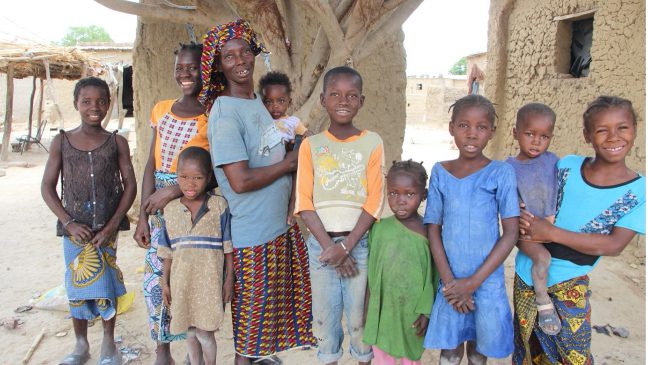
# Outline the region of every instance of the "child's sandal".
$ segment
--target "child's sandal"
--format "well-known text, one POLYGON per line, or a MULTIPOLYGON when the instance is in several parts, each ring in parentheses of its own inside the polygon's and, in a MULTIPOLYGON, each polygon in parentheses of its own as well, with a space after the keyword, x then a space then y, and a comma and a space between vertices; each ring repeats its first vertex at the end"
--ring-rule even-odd
POLYGON ((548 335, 554 336, 560 333, 562 327, 560 319, 557 313, 553 304, 551 303, 547 304, 537 305, 538 319, 538 325, 543 332, 548 335))

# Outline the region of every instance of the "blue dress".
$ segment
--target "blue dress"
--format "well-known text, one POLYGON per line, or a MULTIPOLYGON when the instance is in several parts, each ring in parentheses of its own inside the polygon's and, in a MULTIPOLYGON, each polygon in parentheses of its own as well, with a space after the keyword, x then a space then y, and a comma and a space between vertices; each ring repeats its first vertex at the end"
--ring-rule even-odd
MULTIPOLYGON (((516 178, 513 168, 504 162, 491 161, 488 165, 466 177, 459 179, 452 175, 439 163, 434 164, 431 174, 424 223, 441 225, 443 246, 451 269, 455 278, 465 278, 471 276, 484 262, 499 238, 499 216, 503 219, 519 216, 519 211, 516 178)), ((513 334, 512 317, 505 288, 503 265, 500 265, 482 284, 473 295, 476 309, 466 314, 459 313, 449 304, 441 292, 443 285, 439 285, 424 343, 425 348, 438 349, 454 349, 460 344, 469 340, 476 341, 476 350, 487 357, 504 358, 513 352, 513 334)))

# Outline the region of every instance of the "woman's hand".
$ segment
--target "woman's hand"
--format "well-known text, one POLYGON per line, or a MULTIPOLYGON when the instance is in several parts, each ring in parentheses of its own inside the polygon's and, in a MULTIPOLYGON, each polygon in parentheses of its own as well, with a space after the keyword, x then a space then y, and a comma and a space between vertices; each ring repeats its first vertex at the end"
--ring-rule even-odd
POLYGON ((156 214, 158 210, 163 210, 166 205, 172 200, 177 197, 178 186, 168 186, 157 190, 149 196, 142 206, 142 208, 147 214, 151 215, 156 214))
POLYGON ((520 240, 537 242, 541 243, 546 242, 552 242, 550 235, 553 224, 547 219, 536 217, 527 210, 520 210, 520 217, 519 225, 520 235, 520 240))
POLYGON ((420 337, 423 337, 426 333, 429 321, 428 317, 422 314, 419 315, 419 316, 412 325, 412 327, 416 329, 416 335, 420 337))
POLYGON ((170 307, 172 299, 171 296, 170 288, 169 284, 165 284, 167 283, 163 284, 162 285, 162 293, 164 304, 168 307, 170 307))
POLYGON ((68 224, 65 228, 70 235, 74 237, 79 241, 87 241, 91 240, 93 236, 93 232, 87 225, 73 221, 68 224))
POLYGON ((137 243, 139 247, 147 249, 150 248, 150 227, 148 221, 148 219, 144 219, 140 217, 133 237, 137 243))

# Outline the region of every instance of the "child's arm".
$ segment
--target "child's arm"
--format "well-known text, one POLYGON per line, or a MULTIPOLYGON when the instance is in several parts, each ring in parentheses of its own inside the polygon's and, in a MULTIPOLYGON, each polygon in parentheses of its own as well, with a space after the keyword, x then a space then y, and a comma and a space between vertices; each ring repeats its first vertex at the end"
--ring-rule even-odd
POLYGON ((347 264, 341 267, 342 271, 341 274, 345 273, 349 273, 347 269, 351 270, 352 276, 358 273, 354 265, 350 265, 354 262, 347 263, 343 261, 353 249, 364 235, 371 227, 376 220, 376 218, 363 210, 355 225, 343 242, 346 247, 346 249, 339 244, 333 244, 325 248, 324 249, 320 257, 320 261, 335 266, 335 263, 347 264))
POLYGON ((224 259, 225 257, 225 263, 226 273, 223 282, 223 303, 225 304, 231 302, 233 294, 234 276, 233 253, 225 253, 224 259))
POLYGON ((155 145, 157 133, 157 129, 153 127, 153 134, 150 149, 149 158, 146 165, 143 180, 140 214, 140 218, 144 217, 148 219, 148 215, 155 214, 158 210, 162 210, 170 201, 182 196, 181 192, 178 185, 171 185, 158 190, 155 189, 155 180, 154 176, 155 166, 155 145))
MULTIPOLYGON (((427 232, 430 249, 434 262, 439 272, 440 277, 445 290, 457 284, 447 259, 441 236, 442 225, 434 224, 427 224, 427 232)), ((467 313, 474 309, 473 301, 471 297, 469 300, 448 300, 449 304, 453 306, 459 313, 467 313)))
POLYGON ((170 306, 172 301, 170 289, 170 277, 171 273, 172 257, 168 257, 163 260, 163 267, 162 288, 162 292, 164 304, 167 306, 170 306))
POLYGON ((294 215, 295 205, 296 183, 296 174, 292 172, 291 176, 292 180, 292 186, 288 209, 287 218, 287 223, 290 227, 291 226, 295 223, 295 219, 294 215))
POLYGON ((609 235, 604 234, 575 232, 562 229, 551 224, 548 220, 536 217, 526 210, 522 210, 520 219, 521 239, 539 242, 556 242, 571 248, 585 254, 599 256, 616 256, 620 254, 634 237, 636 233, 635 231, 621 227, 614 227, 612 231, 609 235))
POLYGON ((155 148, 157 132, 157 128, 153 128, 150 148, 149 157, 145 166, 142 182, 140 201, 140 209, 138 223, 133 237, 141 248, 150 248, 150 227, 148 221, 149 213, 147 212, 148 200, 151 195, 155 192, 155 180, 154 176, 155 162, 155 148))
POLYGON ((225 276, 223 279, 222 295, 223 305, 224 306, 231 301, 233 295, 234 275, 233 252, 233 247, 231 233, 231 214, 224 198, 220 200, 222 212, 220 216, 221 236, 223 240, 224 259, 225 269, 225 276))
POLYGON ((57 217, 67 231, 78 240, 88 240, 92 238, 93 233, 90 227, 74 221, 72 217, 67 213, 56 190, 62 167, 61 148, 61 144, 63 136, 59 133, 53 140, 50 145, 49 156, 45 168, 41 186, 41 194, 46 204, 49 208, 57 217))
POLYGON ((346 253, 340 245, 336 245, 328 234, 320 218, 314 210, 302 210, 299 214, 305 224, 310 232, 316 239, 322 248, 323 252, 330 247, 336 246, 340 246, 341 255, 338 255, 333 258, 329 258, 327 262, 322 261, 322 256, 320 256, 320 261, 325 264, 333 266, 340 265, 342 261, 347 257, 346 253))
POLYGON ((465 301, 471 299, 472 295, 481 285, 485 279, 503 263, 510 253, 513 247, 518 242, 518 233, 519 217, 502 218, 502 226, 503 232, 484 262, 474 274, 469 277, 455 280, 455 285, 451 287, 445 287, 442 292, 448 301, 454 300, 465 301))
POLYGON ((114 214, 100 231, 96 233, 91 242, 94 246, 98 248, 106 245, 114 234, 118 229, 120 223, 130 208, 136 196, 136 181, 133 167, 131 162, 129 148, 127 140, 120 135, 116 135, 116 139, 118 154, 118 162, 123 186, 124 190, 114 214))

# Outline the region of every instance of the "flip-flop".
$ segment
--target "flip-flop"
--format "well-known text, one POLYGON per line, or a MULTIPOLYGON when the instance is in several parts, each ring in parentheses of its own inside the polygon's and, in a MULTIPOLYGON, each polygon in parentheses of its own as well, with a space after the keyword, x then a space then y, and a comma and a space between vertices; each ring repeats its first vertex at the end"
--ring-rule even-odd
POLYGON ((538 325, 543 332, 547 335, 554 336, 560 333, 562 325, 559 317, 557 313, 553 304, 551 303, 547 304, 537 305, 538 317, 538 325))
POLYGON ((111 356, 104 356, 99 359, 98 365, 121 365, 122 363, 122 353, 118 352, 111 356))
POLYGON ((69 354, 58 364, 61 365, 82 365, 86 363, 89 359, 90 357, 89 353, 87 353, 83 355, 73 354, 69 354))
POLYGON ((271 356, 262 358, 260 358, 253 362, 254 364, 269 365, 274 365, 274 364, 278 365, 282 365, 283 363, 281 359, 274 355, 271 356))

